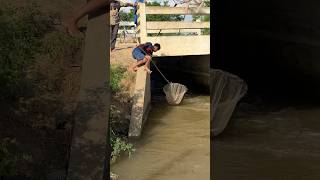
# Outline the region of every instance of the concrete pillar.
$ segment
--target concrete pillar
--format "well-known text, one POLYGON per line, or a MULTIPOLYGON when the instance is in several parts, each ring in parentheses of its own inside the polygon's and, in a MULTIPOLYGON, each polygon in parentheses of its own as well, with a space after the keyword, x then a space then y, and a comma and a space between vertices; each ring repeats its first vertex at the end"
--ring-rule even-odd
POLYGON ((89 19, 85 42, 85 48, 82 65, 81 84, 79 98, 79 102, 76 113, 73 134, 67 180, 97 180, 108 179, 109 173, 108 167, 110 155, 107 153, 107 144, 109 137, 107 136, 109 105, 109 58, 109 29, 106 22, 107 16, 102 12, 89 19))
POLYGON ((130 124, 129 131, 129 137, 131 138, 135 138, 140 136, 143 128, 144 123, 147 117, 150 107, 151 102, 150 75, 142 68, 144 67, 140 67, 137 72, 135 86, 133 100, 133 104, 131 114, 130 124))

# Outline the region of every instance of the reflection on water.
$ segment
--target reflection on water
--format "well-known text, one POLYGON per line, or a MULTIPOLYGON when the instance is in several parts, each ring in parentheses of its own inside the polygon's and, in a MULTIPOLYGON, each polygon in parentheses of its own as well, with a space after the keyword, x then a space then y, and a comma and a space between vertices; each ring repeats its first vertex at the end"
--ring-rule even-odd
POLYGON ((241 103, 226 130, 221 135, 214 139, 214 174, 213 179, 216 180, 320 180, 320 106, 306 105, 281 105, 277 107, 277 105, 264 106, 241 103))
POLYGON ((112 171, 119 175, 119 180, 210 180, 210 150, 209 109, 210 103, 209 96, 195 95, 187 95, 182 104, 178 106, 170 106, 161 98, 152 103, 152 109, 150 113, 141 138, 135 144, 136 150, 131 158, 124 158, 111 167, 112 171))

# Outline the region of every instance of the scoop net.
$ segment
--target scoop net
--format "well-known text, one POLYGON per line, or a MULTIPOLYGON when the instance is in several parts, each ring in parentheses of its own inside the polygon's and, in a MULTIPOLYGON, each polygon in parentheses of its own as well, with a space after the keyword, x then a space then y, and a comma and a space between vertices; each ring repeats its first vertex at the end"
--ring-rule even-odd
POLYGON ((163 87, 163 90, 166 96, 166 101, 167 99, 168 104, 173 105, 179 105, 183 99, 184 95, 188 90, 189 89, 185 86, 181 84, 177 83, 170 82, 162 73, 153 61, 151 61, 158 71, 167 82, 168 84, 163 87))
MULTIPOLYGON (((154 65, 157 70, 165 80, 166 80, 168 84, 164 86, 163 90, 166 96, 166 98, 167 102, 171 105, 179 105, 183 99, 184 95, 187 91, 188 90, 187 87, 181 84, 177 83, 173 83, 168 80, 163 74, 154 62, 151 59, 152 64, 154 65)), ((140 50, 146 54, 147 54, 141 47, 140 50)))
POLYGON ((177 83, 168 83, 168 84, 164 86, 163 90, 166 95, 166 99, 169 104, 172 105, 179 105, 183 99, 184 95, 187 91, 188 90, 187 87, 181 84, 177 83))
POLYGON ((211 93, 211 115, 210 113, 211 119, 211 131, 213 134, 215 136, 219 134, 224 130, 228 123, 234 111, 236 106, 239 101, 246 93, 248 89, 246 82, 237 76, 228 72, 217 69, 211 69, 210 75, 211 81, 210 79, 211 93))

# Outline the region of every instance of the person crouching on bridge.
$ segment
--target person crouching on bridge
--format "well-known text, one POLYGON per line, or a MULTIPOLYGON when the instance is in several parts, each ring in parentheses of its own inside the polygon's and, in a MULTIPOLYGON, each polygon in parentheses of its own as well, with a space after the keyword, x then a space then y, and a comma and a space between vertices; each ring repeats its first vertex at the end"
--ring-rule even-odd
POLYGON ((138 46, 133 49, 132 54, 133 58, 137 60, 137 61, 131 68, 131 70, 136 71, 137 71, 138 67, 144 64, 144 69, 150 74, 152 71, 150 69, 151 55, 152 57, 153 52, 158 52, 156 51, 160 50, 160 44, 156 43, 153 46, 151 42, 146 42, 148 43, 138 45, 138 46))

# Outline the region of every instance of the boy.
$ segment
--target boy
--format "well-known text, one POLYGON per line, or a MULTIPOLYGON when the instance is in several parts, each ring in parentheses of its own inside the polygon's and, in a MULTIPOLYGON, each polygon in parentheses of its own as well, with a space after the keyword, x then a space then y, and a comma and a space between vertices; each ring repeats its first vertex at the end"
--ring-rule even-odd
POLYGON ((158 52, 156 51, 160 50, 160 44, 156 43, 153 46, 151 42, 146 42, 148 43, 138 45, 137 47, 133 49, 132 54, 133 58, 137 60, 137 61, 131 68, 131 70, 136 71, 139 66, 143 64, 145 64, 144 68, 149 74, 152 72, 149 68, 151 60, 151 55, 152 57, 153 52, 158 52))

